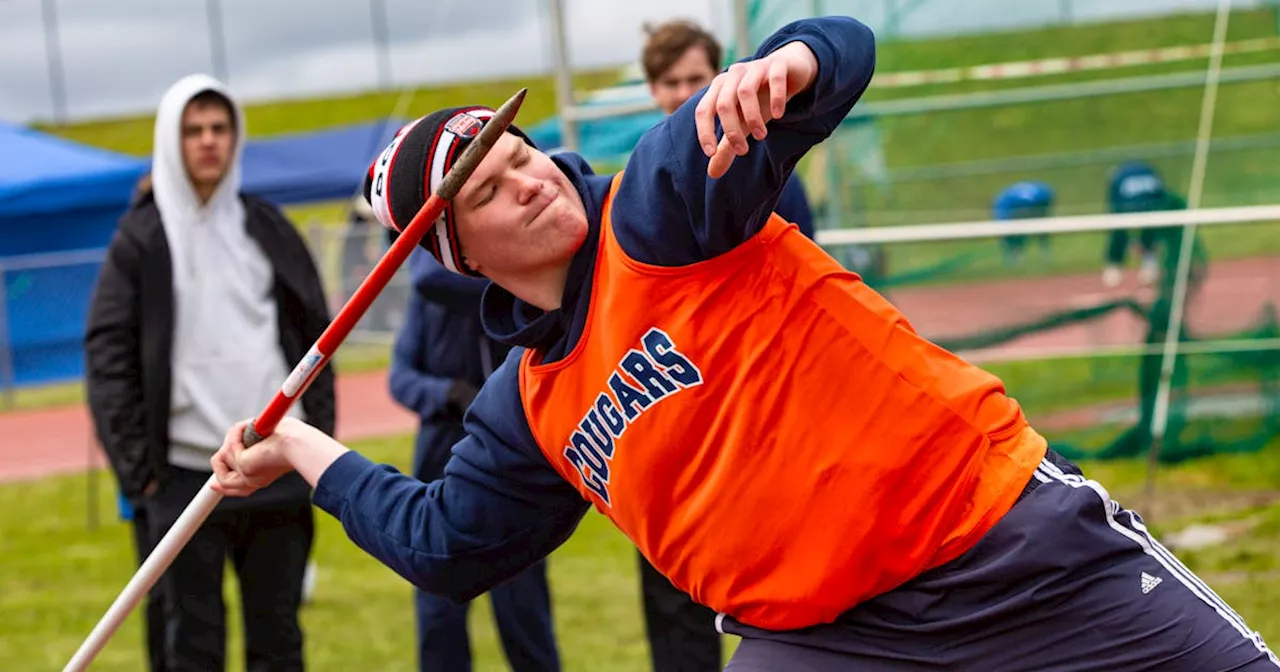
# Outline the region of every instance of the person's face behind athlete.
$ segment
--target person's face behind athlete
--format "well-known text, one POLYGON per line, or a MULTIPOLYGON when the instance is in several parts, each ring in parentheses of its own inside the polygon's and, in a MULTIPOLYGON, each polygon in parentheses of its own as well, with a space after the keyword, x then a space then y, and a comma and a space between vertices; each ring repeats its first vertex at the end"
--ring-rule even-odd
POLYGON ((230 109, 223 103, 215 99, 197 97, 188 104, 184 111, 181 124, 182 150, 185 169, 196 192, 206 199, 211 195, 228 171, 235 141, 235 130, 230 109))
POLYGON ((580 196, 570 180, 547 155, 527 144, 516 135, 505 133, 495 144, 453 200, 454 217, 463 255, 468 265, 494 282, 509 289, 567 272, 569 262, 586 238, 588 225, 584 206, 580 196))
POLYGON ((696 93, 711 83, 717 73, 705 48, 700 44, 693 44, 665 70, 652 79, 649 84, 652 97, 657 105, 666 114, 671 114, 696 93))

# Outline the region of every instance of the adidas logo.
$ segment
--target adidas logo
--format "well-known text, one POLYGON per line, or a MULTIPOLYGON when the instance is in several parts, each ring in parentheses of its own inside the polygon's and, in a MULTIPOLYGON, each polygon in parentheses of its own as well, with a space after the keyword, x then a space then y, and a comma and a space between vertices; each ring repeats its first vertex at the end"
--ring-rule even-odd
POLYGON ((1162 582, 1162 578, 1148 574, 1143 572, 1141 576, 1141 586, 1143 594, 1147 594, 1162 582))

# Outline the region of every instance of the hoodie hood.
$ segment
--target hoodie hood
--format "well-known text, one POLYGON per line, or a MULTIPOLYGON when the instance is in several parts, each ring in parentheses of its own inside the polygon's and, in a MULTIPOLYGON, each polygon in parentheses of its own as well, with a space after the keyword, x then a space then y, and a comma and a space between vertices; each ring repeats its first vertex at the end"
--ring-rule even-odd
POLYGON ((410 280, 416 292, 428 301, 438 304, 450 310, 464 310, 478 315, 481 297, 489 283, 487 279, 463 275, 450 271, 434 258, 431 252, 423 247, 419 246, 412 251, 407 263, 410 280))
POLYGON ((188 103, 197 95, 206 91, 215 91, 231 102, 236 136, 229 168, 221 183, 206 206, 212 206, 230 195, 234 197, 241 188, 241 173, 240 162, 245 141, 244 115, 237 102, 223 83, 209 76, 197 74, 181 78, 166 91, 157 109, 153 138, 152 181, 158 191, 157 200, 162 200, 173 206, 197 209, 200 204, 185 167, 182 154, 181 131, 182 116, 188 103))
POLYGON ((206 75, 190 75, 179 80, 169 88, 162 98, 156 114, 151 175, 152 188, 168 240, 174 267, 175 281, 183 276, 186 256, 192 252, 184 243, 189 236, 182 235, 192 226, 205 222, 220 226, 243 229, 244 213, 239 194, 241 183, 241 159, 246 135, 243 112, 224 84, 206 75), (193 97, 205 91, 215 91, 231 102, 235 137, 230 164, 222 181, 207 203, 201 203, 187 173, 182 153, 182 118, 187 105, 193 97))

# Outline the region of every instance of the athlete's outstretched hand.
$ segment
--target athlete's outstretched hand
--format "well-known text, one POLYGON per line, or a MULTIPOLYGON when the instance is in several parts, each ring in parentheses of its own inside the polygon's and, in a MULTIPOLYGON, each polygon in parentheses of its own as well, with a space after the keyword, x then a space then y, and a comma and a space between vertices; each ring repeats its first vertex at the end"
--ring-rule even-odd
POLYGON ((802 42, 791 42, 760 59, 734 64, 714 78, 695 110, 695 115, 698 138, 704 152, 709 157, 708 176, 718 178, 726 172, 736 156, 745 155, 748 149, 747 134, 759 141, 767 136, 767 122, 782 117, 788 100, 810 86, 817 75, 818 63, 812 51, 802 42), (718 117, 723 130, 723 136, 717 144, 715 123, 718 117))
POLYGON ((213 489, 223 495, 241 497, 250 495, 295 469, 314 487, 323 471, 348 449, 318 429, 294 418, 286 417, 279 422, 273 433, 251 447, 246 447, 242 440, 244 429, 250 421, 239 422, 229 430, 220 449, 214 455, 211 462, 217 481, 213 489))

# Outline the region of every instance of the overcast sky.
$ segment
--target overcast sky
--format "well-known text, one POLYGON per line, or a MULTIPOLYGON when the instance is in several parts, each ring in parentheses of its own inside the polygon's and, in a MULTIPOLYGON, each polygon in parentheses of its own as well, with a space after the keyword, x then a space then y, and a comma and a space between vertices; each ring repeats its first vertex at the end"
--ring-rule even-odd
MULTIPOLYGON (((0 120, 17 122, 54 117, 42 8, 47 3, 56 8, 68 115, 73 119, 150 111, 172 81, 193 71, 214 74, 206 0, 0 0, 0 120)), ((247 100, 373 89, 379 82, 370 0, 213 0, 221 11, 228 79, 234 92, 247 100)), ((547 72, 552 61, 545 0, 384 0, 389 15, 391 67, 395 83, 426 83, 547 72)), ((577 68, 634 63, 641 43, 641 22, 684 16, 700 21, 723 39, 731 36, 730 0, 564 0, 571 63, 577 68)), ((902 29, 915 35, 983 28, 1003 28, 1055 21, 1065 15, 1074 20, 1097 18, 1107 14, 1213 8, 1214 0, 934 0, 919 4, 902 29)), ((907 0, 824 0, 822 10, 852 14, 878 29, 887 6, 900 5, 907 0)), ((786 0, 776 3, 786 11, 803 11, 813 0, 786 0)), ((1259 0, 1235 0, 1235 6, 1256 5, 1259 0)))
MULTIPOLYGON (((67 109, 72 118, 136 111, 154 106, 165 88, 177 78, 197 70, 214 74, 206 0, 56 0, 58 32, 62 48, 67 109)), ((246 98, 290 97, 373 88, 379 83, 370 0, 220 0, 228 76, 234 92, 246 98)), ((389 20, 391 67, 397 83, 443 81, 549 71, 552 51, 543 0, 385 0, 389 20)), ((564 0, 568 24, 570 59, 575 66, 621 65, 637 58, 643 21, 684 16, 730 31, 721 0, 564 0)), ((52 117, 53 108, 40 0, 0 0, 0 119, 13 122, 52 117)))

